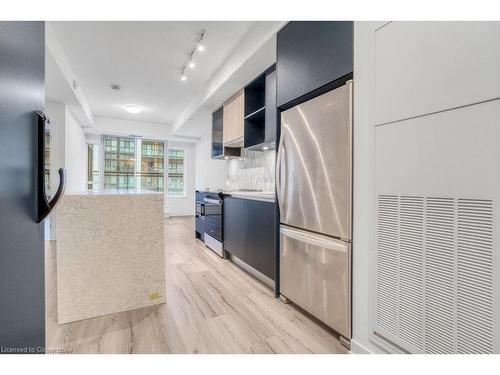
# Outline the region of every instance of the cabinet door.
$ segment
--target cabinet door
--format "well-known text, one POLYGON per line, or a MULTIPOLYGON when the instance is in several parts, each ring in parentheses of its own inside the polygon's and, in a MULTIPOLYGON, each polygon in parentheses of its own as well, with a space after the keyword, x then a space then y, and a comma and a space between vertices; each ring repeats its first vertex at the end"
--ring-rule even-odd
POLYGON ((224 145, 230 140, 233 138, 231 122, 231 117, 232 119, 231 112, 232 107, 231 105, 232 99, 229 99, 223 106, 223 143, 224 145))
POLYGON ((234 147, 243 144, 244 126, 244 90, 241 90, 223 105, 223 123, 224 133, 223 137, 224 141, 224 145, 228 144, 234 147), (237 144, 233 144, 238 140, 237 144))
POLYGON ((353 71, 353 22, 349 21, 312 21, 310 22, 291 22, 278 32, 277 37, 277 102, 278 108, 290 102, 348 74, 353 71))
POLYGON ((265 94, 265 144, 275 142, 276 139, 277 123, 276 92, 276 71, 274 70, 266 75, 265 94))
POLYGON ((223 232, 223 237, 224 249, 274 281, 275 261, 275 203, 258 201, 247 199, 228 197, 224 197, 223 232))
POLYGON ((211 155, 213 159, 223 155, 223 108, 220 108, 212 114, 212 151, 211 155))

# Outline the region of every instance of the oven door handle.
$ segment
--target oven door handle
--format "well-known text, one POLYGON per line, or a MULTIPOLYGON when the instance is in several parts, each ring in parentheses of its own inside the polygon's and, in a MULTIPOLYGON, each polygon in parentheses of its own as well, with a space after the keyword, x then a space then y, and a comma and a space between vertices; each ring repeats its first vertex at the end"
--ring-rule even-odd
POLYGON ((208 198, 204 198, 204 201, 207 203, 215 204, 220 205, 222 204, 220 200, 212 199, 208 198))

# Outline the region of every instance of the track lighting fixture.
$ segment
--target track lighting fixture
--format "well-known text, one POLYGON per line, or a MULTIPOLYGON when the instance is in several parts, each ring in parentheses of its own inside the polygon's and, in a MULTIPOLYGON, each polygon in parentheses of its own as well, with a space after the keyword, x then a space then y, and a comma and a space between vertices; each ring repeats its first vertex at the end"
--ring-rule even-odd
POLYGON ((182 67, 180 74, 180 80, 182 81, 186 81, 187 79, 186 72, 186 68, 194 69, 195 68, 195 64, 193 60, 196 51, 200 51, 201 52, 205 50, 204 39, 205 32, 206 31, 202 30, 199 35, 196 42, 190 52, 187 59, 182 67))

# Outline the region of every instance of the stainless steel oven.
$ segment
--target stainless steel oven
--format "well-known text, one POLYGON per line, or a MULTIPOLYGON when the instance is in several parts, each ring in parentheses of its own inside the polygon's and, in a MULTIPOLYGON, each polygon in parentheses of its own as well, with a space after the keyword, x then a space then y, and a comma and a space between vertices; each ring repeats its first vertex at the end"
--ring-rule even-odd
POLYGON ((221 257, 224 257, 223 244, 223 200, 222 195, 216 194, 205 195, 204 202, 205 232, 204 237, 205 245, 208 247, 221 257))

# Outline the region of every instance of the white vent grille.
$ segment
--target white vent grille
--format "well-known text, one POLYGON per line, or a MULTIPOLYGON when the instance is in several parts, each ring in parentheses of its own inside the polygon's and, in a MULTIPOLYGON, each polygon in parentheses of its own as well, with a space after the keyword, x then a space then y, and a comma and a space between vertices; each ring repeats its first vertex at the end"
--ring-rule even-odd
POLYGON ((421 350, 423 349, 423 273, 423 247, 424 223, 423 198, 419 197, 407 197, 403 196, 400 200, 400 223, 399 242, 400 268, 399 272, 400 276, 399 280, 400 284, 399 319, 399 334, 402 339, 414 345, 421 350))
POLYGON ((393 334, 397 334, 398 301, 397 297, 398 293, 397 289, 398 285, 398 255, 397 251, 398 245, 398 196, 380 196, 379 201, 378 242, 377 273, 377 319, 380 326, 393 334))
POLYGON ((411 352, 444 353, 489 353, 493 351, 493 209, 491 200, 385 195, 380 195, 378 201, 377 259, 376 282, 376 331, 383 336, 388 334, 395 343, 411 352))
POLYGON ((492 297, 493 293, 492 286, 492 267, 493 263, 492 242, 492 202, 484 200, 474 200, 458 199, 458 335, 458 353, 477 353, 492 352, 492 297))
POLYGON ((456 329, 455 298, 455 282, 456 278, 455 269, 455 207, 454 200, 450 198, 427 198, 426 209, 426 259, 425 286, 426 296, 425 300, 426 342, 426 351, 430 353, 455 353, 455 333, 456 329))

